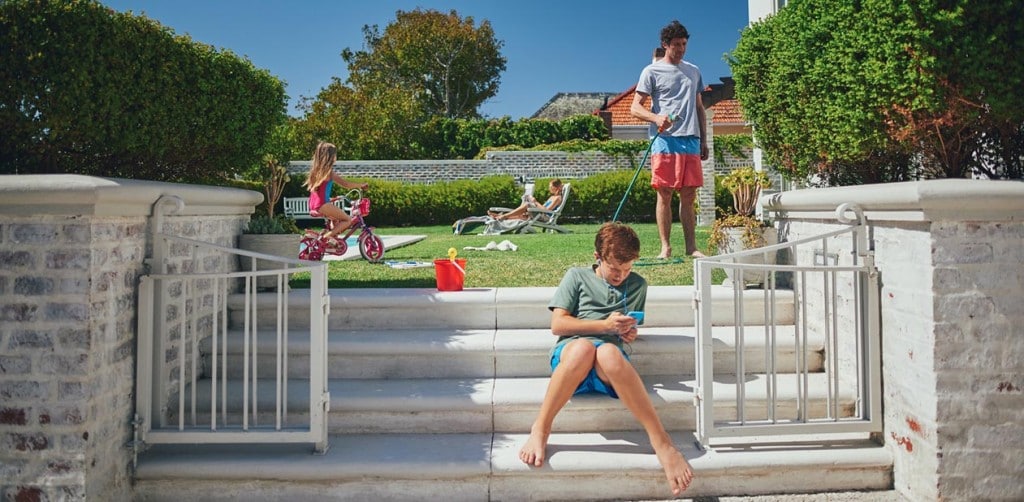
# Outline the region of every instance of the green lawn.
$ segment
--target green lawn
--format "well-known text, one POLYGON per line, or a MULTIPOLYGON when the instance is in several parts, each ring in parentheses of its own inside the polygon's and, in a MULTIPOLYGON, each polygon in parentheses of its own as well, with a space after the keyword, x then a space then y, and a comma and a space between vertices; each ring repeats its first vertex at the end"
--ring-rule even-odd
MULTIPOLYGON (((427 235, 425 239, 416 243, 386 251, 385 260, 431 262, 435 259, 447 257, 448 248, 455 247, 459 257, 467 259, 465 287, 506 287, 557 286, 567 268, 593 264, 594 237, 600 224, 570 224, 571 234, 517 234, 490 236, 472 235, 453 235, 450 225, 426 227, 376 228, 378 235, 427 235), (485 251, 463 250, 465 246, 482 247, 492 240, 498 242, 506 239, 519 246, 517 251, 485 251)), ((361 259, 330 262, 329 288, 436 288, 434 267, 403 269, 395 269, 382 264, 371 264, 361 259)), ((655 224, 631 224, 641 239, 641 258, 634 270, 644 276, 651 285, 693 285, 693 260, 687 259, 681 263, 656 263, 653 259, 661 249, 655 224)), ((673 251, 680 255, 683 251, 682 233, 678 223, 672 228, 673 251)), ((698 227, 698 244, 701 249, 707 249, 708 227, 698 227)), ((293 287, 308 287, 308 275, 295 277, 291 283, 293 287)))

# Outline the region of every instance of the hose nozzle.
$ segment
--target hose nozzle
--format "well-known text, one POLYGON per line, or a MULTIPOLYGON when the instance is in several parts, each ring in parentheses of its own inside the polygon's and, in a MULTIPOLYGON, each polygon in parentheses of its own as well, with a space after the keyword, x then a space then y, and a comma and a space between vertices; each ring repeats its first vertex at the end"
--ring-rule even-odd
MULTIPOLYGON (((671 113, 667 115, 669 122, 673 122, 679 117, 675 114, 671 114, 671 113)), ((665 130, 663 129, 665 128, 660 127, 659 127, 658 131, 659 133, 665 130)))

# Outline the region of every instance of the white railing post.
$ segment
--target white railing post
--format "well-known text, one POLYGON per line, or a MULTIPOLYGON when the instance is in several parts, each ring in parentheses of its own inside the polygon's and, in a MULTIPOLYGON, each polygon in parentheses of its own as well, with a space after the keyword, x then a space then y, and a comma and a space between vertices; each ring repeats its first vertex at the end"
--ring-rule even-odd
POLYGON ((695 278, 697 282, 695 311, 696 317, 697 333, 695 350, 697 381, 694 398, 697 411, 698 437, 700 445, 707 445, 710 438, 711 429, 714 425, 713 404, 713 368, 710 363, 713 355, 713 339, 711 335, 712 323, 712 295, 711 268, 710 263, 705 264, 703 260, 696 260, 694 264, 695 278))
POLYGON ((325 454, 329 446, 327 439, 327 414, 330 404, 330 397, 327 386, 327 323, 330 306, 330 300, 327 288, 327 266, 323 264, 313 268, 311 272, 310 291, 310 373, 310 430, 316 435, 314 451, 319 454, 325 454))
POLYGON ((153 360, 154 356, 153 347, 153 285, 153 281, 144 275, 139 282, 138 318, 137 322, 138 330, 136 357, 136 414, 139 419, 139 441, 145 441, 147 432, 152 426, 153 417, 160 411, 153 407, 153 360))

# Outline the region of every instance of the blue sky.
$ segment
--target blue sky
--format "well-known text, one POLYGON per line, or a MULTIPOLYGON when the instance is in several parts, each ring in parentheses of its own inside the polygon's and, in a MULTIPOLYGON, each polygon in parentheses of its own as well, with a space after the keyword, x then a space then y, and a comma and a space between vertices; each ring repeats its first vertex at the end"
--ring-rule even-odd
POLYGON ((410 11, 418 7, 443 11, 456 10, 461 16, 490 21, 508 63, 497 96, 484 103, 479 111, 487 117, 529 117, 558 92, 621 92, 633 85, 658 44, 659 29, 675 18, 686 26, 691 36, 685 59, 701 67, 706 85, 732 74, 722 56, 735 47, 741 29, 747 24, 747 0, 696 1, 690 0, 644 3, 598 0, 452 0, 446 1, 358 0, 100 0, 115 10, 142 14, 194 39, 248 57, 253 63, 285 81, 292 115, 298 115, 295 106, 301 96, 314 96, 335 77, 347 79, 347 69, 339 54, 345 48, 362 49, 362 26, 378 24, 382 29, 394 20, 396 10, 410 11))

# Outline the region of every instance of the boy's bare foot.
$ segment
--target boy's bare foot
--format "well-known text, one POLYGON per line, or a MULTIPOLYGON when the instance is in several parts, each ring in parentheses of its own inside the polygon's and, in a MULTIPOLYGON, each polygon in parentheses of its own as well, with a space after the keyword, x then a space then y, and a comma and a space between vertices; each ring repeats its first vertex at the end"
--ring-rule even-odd
POLYGON ((656 449, 656 454, 661 465, 662 465, 671 489, 674 496, 677 496, 687 489, 693 478, 693 472, 691 467, 686 459, 674 446, 670 445, 660 449, 656 449))
POLYGON ((543 465, 545 458, 545 450, 549 433, 544 433, 531 428, 531 433, 519 453, 519 457, 525 464, 540 467, 543 465))

